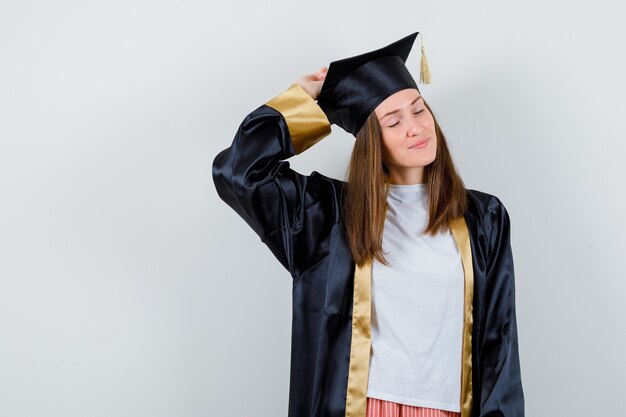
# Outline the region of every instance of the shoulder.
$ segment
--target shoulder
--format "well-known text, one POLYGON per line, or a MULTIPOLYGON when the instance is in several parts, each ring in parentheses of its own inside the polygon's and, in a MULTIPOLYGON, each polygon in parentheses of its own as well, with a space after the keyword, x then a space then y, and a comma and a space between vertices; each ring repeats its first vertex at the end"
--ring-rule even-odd
POLYGON ((347 184, 347 182, 339 179, 327 176, 317 171, 312 171, 310 175, 311 180, 323 188, 328 192, 337 194, 336 195, 338 198, 341 192, 347 184))
POLYGON ((473 189, 467 189, 468 201, 468 211, 473 214, 478 215, 482 217, 490 215, 503 215, 508 213, 505 205, 499 197, 493 194, 484 191, 473 189))
POLYGON ((473 230, 472 231, 478 235, 485 235, 490 247, 503 235, 508 234, 510 227, 510 220, 507 208, 504 203, 498 196, 484 191, 472 189, 467 189, 468 201, 468 205, 465 217, 473 230))
POLYGON ((303 202, 305 209, 316 205, 324 213, 324 217, 329 219, 333 224, 341 220, 341 208, 343 191, 347 182, 331 177, 325 175, 317 171, 312 171, 307 177, 305 200, 303 202))

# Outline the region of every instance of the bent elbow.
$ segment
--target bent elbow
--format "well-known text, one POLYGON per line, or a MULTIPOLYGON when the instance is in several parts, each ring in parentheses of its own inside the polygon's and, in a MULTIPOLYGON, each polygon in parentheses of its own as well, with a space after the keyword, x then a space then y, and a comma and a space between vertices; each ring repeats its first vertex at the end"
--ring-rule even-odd
POLYGON ((215 188, 220 198, 228 204, 234 203, 234 193, 236 186, 234 183, 234 178, 230 164, 228 162, 229 158, 228 157, 230 148, 227 148, 218 153, 212 161, 212 177, 215 188))

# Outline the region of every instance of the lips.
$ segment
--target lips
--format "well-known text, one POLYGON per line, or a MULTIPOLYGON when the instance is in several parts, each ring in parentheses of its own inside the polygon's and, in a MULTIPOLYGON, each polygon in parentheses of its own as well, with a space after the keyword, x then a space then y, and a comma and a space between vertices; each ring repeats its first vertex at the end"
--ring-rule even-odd
POLYGON ((418 147, 425 144, 426 143, 428 139, 421 139, 415 142, 411 145, 410 144, 409 148, 418 147))

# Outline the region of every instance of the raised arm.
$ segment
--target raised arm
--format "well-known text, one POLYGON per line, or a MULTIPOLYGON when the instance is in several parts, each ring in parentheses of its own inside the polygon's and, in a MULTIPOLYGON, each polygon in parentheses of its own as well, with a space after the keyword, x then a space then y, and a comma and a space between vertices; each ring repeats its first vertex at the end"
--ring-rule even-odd
POLYGON ((481 369, 482 391, 480 400, 481 406, 480 417, 524 417, 524 396, 521 378, 515 300, 514 264, 510 240, 510 219, 505 205, 495 196, 490 208, 490 222, 492 226, 489 235, 489 260, 487 274, 484 326, 484 338, 481 348, 481 369))
POLYGON ((300 174, 292 169, 286 159, 301 153, 328 135, 331 131, 328 119, 311 95, 301 85, 294 83, 287 90, 248 114, 240 125, 230 146, 222 151, 214 158, 212 168, 213 181, 219 196, 225 202, 245 220, 294 278, 322 257, 321 239, 329 234, 331 226, 339 220, 336 183, 315 171, 309 176, 300 174))

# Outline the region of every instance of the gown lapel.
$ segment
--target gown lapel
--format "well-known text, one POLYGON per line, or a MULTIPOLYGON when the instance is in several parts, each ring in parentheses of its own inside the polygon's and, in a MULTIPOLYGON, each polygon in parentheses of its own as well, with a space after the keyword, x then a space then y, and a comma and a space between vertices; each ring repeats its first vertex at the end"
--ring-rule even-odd
POLYGON ((460 400, 461 410, 461 417, 470 417, 472 413, 472 340, 473 318, 473 299, 474 281, 472 255, 468 228, 464 217, 460 217, 450 222, 450 227, 460 252, 464 273, 464 318, 462 352, 462 357, 461 396, 460 400))

